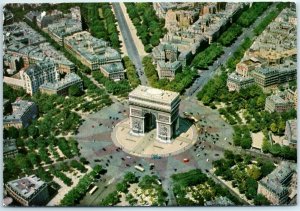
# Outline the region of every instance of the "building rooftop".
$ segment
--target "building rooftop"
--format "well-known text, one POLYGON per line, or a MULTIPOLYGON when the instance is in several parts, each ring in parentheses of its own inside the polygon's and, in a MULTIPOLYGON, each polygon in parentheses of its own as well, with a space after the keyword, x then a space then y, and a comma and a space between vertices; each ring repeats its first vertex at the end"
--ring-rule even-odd
POLYGON ((259 74, 265 75, 266 77, 266 75, 275 74, 279 74, 279 73, 278 69, 274 69, 277 67, 267 66, 265 67, 256 67, 258 68, 254 69, 254 73, 255 72, 259 74))
POLYGON ((75 65, 70 61, 60 52, 55 49, 50 43, 46 42, 46 39, 34 30, 24 22, 19 22, 11 25, 5 26, 3 30, 4 35, 4 49, 8 51, 20 53, 30 57, 37 61, 44 61, 51 60, 58 64, 61 64, 71 66, 75 65))
POLYGON ((129 100, 134 99, 139 99, 147 101, 149 101, 160 104, 165 104, 169 105, 178 98, 179 98, 179 93, 159 89, 146 86, 139 85, 137 88, 132 91, 129 95, 129 100))
POLYGON ((40 191, 38 190, 46 185, 46 183, 45 182, 40 180, 41 179, 35 176, 36 175, 32 175, 30 176, 8 182, 8 185, 23 198, 30 199, 40 191))
POLYGON ((243 82, 251 80, 253 80, 253 78, 251 77, 244 77, 240 75, 235 72, 231 73, 228 77, 228 81, 229 80, 237 82, 243 82))
POLYGON ((282 162, 281 162, 279 166, 277 166, 275 170, 265 177, 259 181, 260 183, 261 184, 266 187, 271 191, 276 194, 279 195, 287 191, 287 187, 284 186, 283 183, 287 178, 291 176, 296 170, 296 166, 295 164, 284 161, 282 162))
POLYGON ((297 143, 297 119, 292 119, 294 120, 288 120, 286 123, 290 129, 291 133, 291 137, 292 141, 296 141, 297 143))
POLYGON ((21 118, 23 115, 27 110, 30 107, 35 103, 33 102, 22 100, 19 97, 13 104, 12 102, 13 112, 11 115, 4 116, 3 118, 3 122, 7 122, 16 121, 16 122, 21 121, 21 118))
POLYGON ((116 62, 114 63, 113 63, 101 65, 101 69, 102 67, 106 72, 111 73, 124 72, 124 68, 122 63, 120 62, 116 62))
POLYGON ((285 104, 286 102, 283 98, 278 95, 270 95, 272 96, 268 96, 267 99, 272 101, 276 104, 285 104))
POLYGON ((41 43, 36 47, 32 48, 28 53, 29 56, 39 61, 48 61, 52 60, 54 62, 58 64, 62 64, 70 66, 71 66, 75 65, 70 61, 60 52, 53 48, 50 44, 51 43, 41 43))
POLYGON ((65 38, 65 43, 67 43, 76 51, 82 56, 91 61, 96 62, 108 60, 120 60, 121 62, 121 57, 118 51, 114 49, 109 47, 109 43, 102 39, 100 39, 93 37, 90 33, 86 31, 82 31, 74 34, 65 38))
POLYGON ((62 18, 64 19, 60 19, 53 23, 48 25, 48 31, 51 32, 61 38, 62 38, 65 36, 71 35, 72 34, 76 32, 82 31, 82 25, 81 21, 68 18, 62 18))
POLYGON ((159 61, 157 62, 158 66, 160 66, 162 68, 166 68, 175 69, 179 68, 181 65, 182 64, 178 61, 170 62, 159 61))
POLYGON ((73 73, 67 73, 64 78, 54 83, 48 82, 46 82, 40 86, 40 89, 47 89, 54 90, 58 90, 62 88, 67 85, 68 85, 73 82, 80 81, 82 81, 80 77, 77 74, 73 73))
POLYGON ((297 54, 296 45, 296 36, 297 38, 296 31, 296 26, 297 20, 296 13, 289 8, 286 8, 280 13, 274 21, 272 21, 259 37, 254 41, 250 49, 252 51, 256 54, 266 59, 278 59, 291 56, 297 54))
POLYGON ((55 64, 51 61, 44 61, 46 62, 41 62, 33 64, 32 64, 27 68, 23 71, 30 77, 35 77, 35 75, 40 74, 40 71, 47 71, 47 68, 51 67, 55 68, 55 64))
POLYGON ((15 139, 4 139, 3 142, 3 153, 5 154, 10 152, 13 151, 17 150, 16 141, 15 139))

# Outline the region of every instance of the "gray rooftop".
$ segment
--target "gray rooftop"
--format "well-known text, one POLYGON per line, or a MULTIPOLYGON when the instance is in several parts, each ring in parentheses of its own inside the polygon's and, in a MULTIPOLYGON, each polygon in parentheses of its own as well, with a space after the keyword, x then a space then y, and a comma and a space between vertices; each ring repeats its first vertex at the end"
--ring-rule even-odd
POLYGON ((286 102, 283 98, 278 95, 270 95, 272 96, 268 96, 267 99, 274 102, 276 104, 286 104, 286 102))
POLYGON ((121 62, 121 57, 118 51, 112 48, 108 47, 109 43, 102 39, 100 39, 93 37, 90 33, 86 31, 82 31, 74 34, 65 38, 65 43, 67 43, 76 51, 82 56, 86 58, 88 60, 96 62, 103 61, 116 60, 120 60, 121 62))
POLYGON ((69 18, 62 18, 64 19, 60 19, 53 23, 48 25, 48 30, 59 37, 62 38, 65 36, 66 36, 70 35, 76 32, 82 31, 82 25, 80 21, 69 18))
POLYGON ((157 62, 158 66, 160 66, 162 68, 166 68, 175 69, 179 68, 181 65, 182 64, 178 61, 170 62, 159 61, 157 62))
POLYGON ((269 189, 269 190, 278 195, 280 195, 287 191, 287 187, 285 187, 282 183, 296 171, 296 166, 295 164, 284 161, 280 163, 280 164, 275 170, 265 177, 259 181, 260 183, 261 184, 269 189))
POLYGON ((8 51, 17 52, 33 58, 38 61, 42 61, 51 60, 58 64, 62 64, 70 66, 75 65, 67 59, 63 54, 55 49, 47 42, 45 38, 35 31, 29 26, 24 22, 19 22, 11 25, 5 26, 3 30, 5 43, 4 49, 8 51))
POLYGON ((45 42, 46 40, 44 37, 35 31, 28 25, 24 22, 18 22, 7 26, 4 26, 3 29, 4 39, 6 43, 6 48, 9 49, 14 50, 18 45, 21 46, 33 45, 37 44, 41 42, 45 42))
POLYGON ((43 71, 48 71, 47 69, 51 67, 51 68, 55 68, 55 66, 54 62, 50 61, 46 61, 44 62, 40 62, 35 64, 31 64, 26 70, 25 68, 25 72, 29 77, 33 77, 37 74, 40 74, 40 71, 45 72, 43 71))
POLYGON ((64 78, 54 83, 48 82, 46 82, 40 86, 40 89, 47 89, 54 90, 58 90, 74 82, 78 82, 82 81, 80 77, 77 74, 73 73, 68 73, 64 78))
POLYGON ((238 82, 244 82, 249 81, 254 79, 251 77, 244 77, 240 75, 235 72, 231 73, 228 77, 228 80, 238 82))
POLYGON ((13 104, 12 102, 13 109, 13 113, 10 115, 5 116, 4 115, 3 120, 4 124, 6 122, 16 121, 17 122, 21 121, 21 119, 22 115, 26 112, 28 108, 32 106, 35 103, 33 102, 27 101, 19 99, 17 99, 13 104))
POLYGON ((4 153, 9 153, 9 152, 17 150, 16 141, 15 139, 4 139, 3 142, 3 153, 6 154, 4 153))
POLYGON ((40 191, 38 190, 46 185, 46 183, 45 182, 40 180, 41 179, 35 176, 36 175, 32 175, 30 176, 8 182, 8 185, 16 192, 21 196, 24 198, 29 199, 30 199, 40 191))
POLYGON ((114 62, 116 63, 112 63, 101 65, 101 66, 105 71, 109 73, 124 72, 124 68, 122 63, 120 62, 114 62))

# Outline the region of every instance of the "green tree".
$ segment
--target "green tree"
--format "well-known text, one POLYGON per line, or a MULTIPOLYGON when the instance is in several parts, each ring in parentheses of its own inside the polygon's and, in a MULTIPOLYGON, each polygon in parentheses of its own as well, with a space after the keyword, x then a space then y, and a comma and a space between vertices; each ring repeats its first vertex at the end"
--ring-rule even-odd
POLYGON ((132 184, 138 182, 138 179, 133 172, 127 172, 124 176, 124 181, 129 182, 127 183, 132 184))
POLYGON ((261 171, 262 177, 264 177, 271 173, 275 168, 275 166, 273 162, 266 160, 266 162, 265 160, 261 166, 261 171))
POLYGON ((31 137, 36 138, 39 136, 39 129, 33 125, 31 125, 28 129, 28 133, 31 137))
POLYGON ((248 168, 248 175, 255 180, 258 180, 260 178, 261 174, 261 172, 259 168, 255 166, 252 166, 252 168, 248 168))
POLYGON ((72 84, 74 85, 71 85, 68 89, 69 96, 79 96, 83 93, 82 92, 78 85, 76 84, 72 84))
POLYGON ((270 205, 270 203, 265 196, 261 194, 257 194, 257 195, 254 199, 254 204, 257 205, 261 206, 262 205, 270 205))
POLYGON ((277 124, 273 122, 270 126, 271 131, 274 133, 276 133, 278 129, 277 124))
POLYGON ((127 183, 123 181, 124 182, 117 183, 116 188, 116 190, 120 192, 127 193, 128 191, 128 187, 127 183))
POLYGON ((271 147, 271 143, 269 142, 267 138, 264 137, 263 140, 262 146, 262 150, 265 154, 266 153, 270 152, 271 147))

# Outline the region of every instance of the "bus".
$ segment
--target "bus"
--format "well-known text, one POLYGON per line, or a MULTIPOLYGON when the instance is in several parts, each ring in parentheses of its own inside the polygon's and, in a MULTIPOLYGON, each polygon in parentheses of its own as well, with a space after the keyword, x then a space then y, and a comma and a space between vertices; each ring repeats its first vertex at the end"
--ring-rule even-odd
POLYGON ((94 186, 89 192, 90 196, 91 195, 99 188, 96 186, 94 186))
POLYGON ((135 167, 134 165, 135 169, 136 169, 142 172, 146 171, 145 170, 145 169, 141 167, 136 165, 135 167))

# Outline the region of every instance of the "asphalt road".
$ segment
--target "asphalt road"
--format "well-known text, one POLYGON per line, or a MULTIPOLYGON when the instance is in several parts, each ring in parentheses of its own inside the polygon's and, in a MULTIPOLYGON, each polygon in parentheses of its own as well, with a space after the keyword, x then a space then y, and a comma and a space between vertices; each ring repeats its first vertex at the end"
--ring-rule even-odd
POLYGON ((266 10, 264 12, 261 16, 257 18, 255 22, 249 27, 243 29, 243 32, 236 40, 231 46, 223 48, 224 52, 209 68, 208 70, 204 70, 200 75, 188 89, 186 89, 185 96, 195 96, 203 87, 215 74, 218 67, 223 64, 226 64, 227 61, 237 49, 244 40, 246 38, 255 36, 252 29, 253 29, 259 24, 260 24, 261 20, 267 16, 274 7, 276 7, 277 3, 274 3, 266 10))
POLYGON ((120 6, 120 3, 112 3, 112 6, 114 10, 116 18, 118 22, 122 36, 123 36, 128 55, 131 60, 135 66, 142 85, 146 85, 148 84, 146 76, 145 76, 141 58, 139 54, 136 46, 126 21, 122 10, 120 6))

